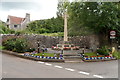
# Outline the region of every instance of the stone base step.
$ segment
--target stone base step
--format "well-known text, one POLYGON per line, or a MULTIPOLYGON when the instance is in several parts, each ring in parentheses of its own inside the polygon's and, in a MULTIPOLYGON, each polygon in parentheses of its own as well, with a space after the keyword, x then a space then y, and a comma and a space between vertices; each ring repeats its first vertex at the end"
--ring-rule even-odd
POLYGON ((64 59, 64 62, 83 62, 83 60, 81 59, 64 59))
POLYGON ((81 59, 81 57, 79 56, 63 56, 65 60, 66 59, 81 59))
POLYGON ((64 61, 67 62, 83 62, 83 61, 80 56, 76 55, 69 55, 65 56, 64 54, 63 58, 64 56, 64 61))

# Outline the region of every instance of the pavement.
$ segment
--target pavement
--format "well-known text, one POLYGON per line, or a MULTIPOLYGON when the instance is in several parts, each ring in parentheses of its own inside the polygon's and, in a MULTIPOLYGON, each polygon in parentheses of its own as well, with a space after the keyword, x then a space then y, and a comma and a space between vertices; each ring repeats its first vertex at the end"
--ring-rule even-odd
POLYGON ((117 60, 101 62, 89 62, 73 63, 62 63, 48 62, 34 61, 25 59, 10 55, 6 54, 3 53, 2 58, 2 77, 5 78, 118 78, 118 62, 117 60))

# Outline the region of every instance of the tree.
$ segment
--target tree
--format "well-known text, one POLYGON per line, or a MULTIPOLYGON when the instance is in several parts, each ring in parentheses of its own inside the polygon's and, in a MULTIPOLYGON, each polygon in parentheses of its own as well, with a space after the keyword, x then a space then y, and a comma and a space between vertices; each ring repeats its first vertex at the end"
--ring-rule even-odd
POLYGON ((62 17, 64 14, 67 9, 68 11, 68 8, 70 4, 69 0, 59 0, 57 9, 58 11, 57 10, 57 15, 58 17, 62 17))
POLYGON ((102 35, 102 36, 107 42, 109 38, 108 34, 109 36, 109 31, 112 30, 118 31, 117 32, 118 35, 120 32, 120 20, 119 16, 120 10, 120 6, 119 8, 120 4, 118 3, 108 2, 104 3, 106 2, 84 2, 86 3, 82 2, 81 3, 77 2, 72 2, 69 6, 68 10, 69 16, 69 32, 72 34, 76 33, 76 35, 81 35, 78 33, 82 33, 82 34, 86 31, 89 35, 90 33, 88 32, 94 32, 95 34, 102 35))
POLYGON ((50 33, 63 32, 63 19, 60 17, 54 18, 54 17, 50 19, 40 20, 34 21, 30 23, 29 24, 27 30, 31 31, 31 32, 40 34, 45 33, 50 33))

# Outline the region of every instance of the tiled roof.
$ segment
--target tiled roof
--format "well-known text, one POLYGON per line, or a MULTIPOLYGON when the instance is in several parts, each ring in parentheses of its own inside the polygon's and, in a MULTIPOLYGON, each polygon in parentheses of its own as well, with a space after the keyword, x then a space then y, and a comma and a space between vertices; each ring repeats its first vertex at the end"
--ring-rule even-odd
POLYGON ((12 16, 8 15, 10 16, 8 16, 10 20, 10 24, 20 24, 26 19, 24 18, 12 16))

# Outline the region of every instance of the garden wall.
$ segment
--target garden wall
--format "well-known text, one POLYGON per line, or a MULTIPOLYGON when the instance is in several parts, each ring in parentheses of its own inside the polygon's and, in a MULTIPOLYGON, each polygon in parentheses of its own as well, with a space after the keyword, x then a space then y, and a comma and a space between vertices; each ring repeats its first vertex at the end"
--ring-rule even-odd
MULTIPOLYGON (((13 34, 9 35, 2 35, 2 41, 4 41, 11 38, 23 38, 27 39, 27 40, 30 44, 28 45, 32 48, 37 48, 37 43, 39 39, 40 45, 40 46, 44 46, 48 48, 52 48, 50 47, 57 44, 61 41, 63 41, 63 37, 53 37, 49 36, 37 35, 34 34, 30 35, 16 35, 13 34)), ((85 47, 93 49, 96 49, 99 45, 99 40, 97 36, 95 35, 91 35, 89 36, 83 36, 69 37, 69 39, 68 40, 72 43, 76 45, 81 47, 85 47)))

